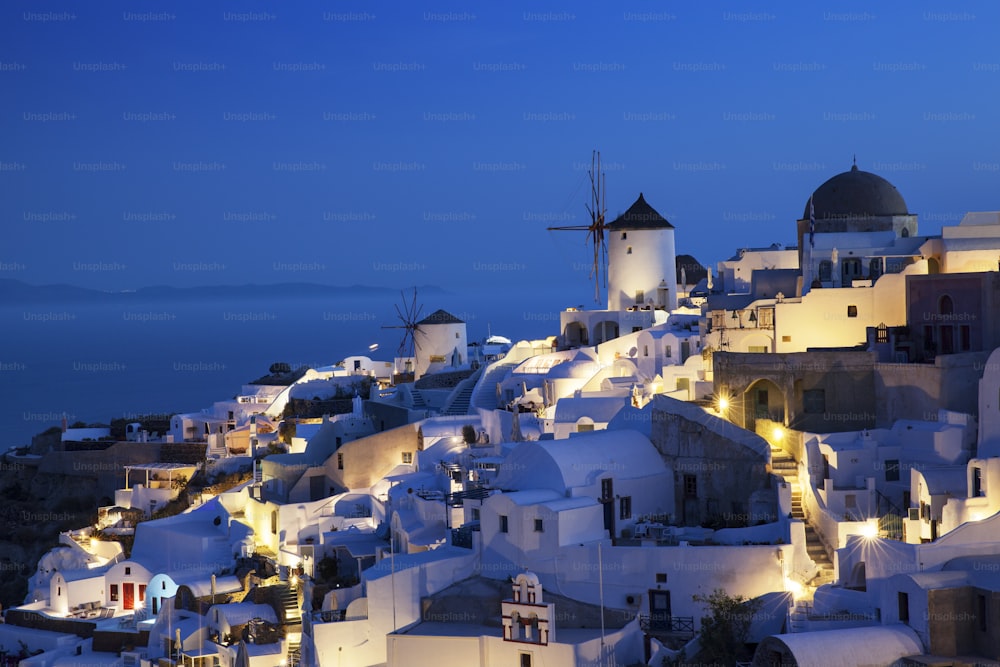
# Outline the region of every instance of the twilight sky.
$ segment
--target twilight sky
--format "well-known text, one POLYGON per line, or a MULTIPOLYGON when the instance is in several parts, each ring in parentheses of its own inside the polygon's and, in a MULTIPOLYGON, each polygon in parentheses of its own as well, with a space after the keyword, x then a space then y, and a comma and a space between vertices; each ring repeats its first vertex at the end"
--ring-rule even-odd
POLYGON ((1000 209, 1000 104, 999 4, 989 2, 680 3, 317 2, 17 2, 0 7, 0 215, 5 231, 0 249, 0 277, 39 283, 64 282, 103 289, 299 281, 392 286, 436 284, 457 290, 498 285, 564 287, 582 298, 592 294, 583 233, 545 231, 548 225, 585 224, 591 150, 600 149, 605 164, 609 221, 640 193, 675 225, 677 249, 712 265, 742 247, 794 242, 794 223, 813 189, 852 163, 896 184, 927 235, 971 210, 1000 209))

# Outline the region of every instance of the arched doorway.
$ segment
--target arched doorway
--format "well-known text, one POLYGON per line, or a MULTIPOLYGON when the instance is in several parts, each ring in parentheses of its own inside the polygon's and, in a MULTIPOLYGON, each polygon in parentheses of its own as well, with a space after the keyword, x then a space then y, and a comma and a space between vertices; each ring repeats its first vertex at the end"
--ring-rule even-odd
POLYGON ((785 422, 785 398, 784 393, 773 381, 766 379, 760 379, 750 383, 743 395, 744 415, 744 428, 756 432, 757 420, 767 420, 781 424, 785 422))
POLYGON ((589 345, 589 341, 588 332, 586 326, 579 322, 571 322, 566 326, 565 333, 565 342, 567 347, 577 347, 583 345, 589 345))
POLYGON ((596 324, 594 328, 595 332, 595 344, 602 343, 617 338, 619 335, 619 326, 617 322, 609 320, 604 320, 596 324))

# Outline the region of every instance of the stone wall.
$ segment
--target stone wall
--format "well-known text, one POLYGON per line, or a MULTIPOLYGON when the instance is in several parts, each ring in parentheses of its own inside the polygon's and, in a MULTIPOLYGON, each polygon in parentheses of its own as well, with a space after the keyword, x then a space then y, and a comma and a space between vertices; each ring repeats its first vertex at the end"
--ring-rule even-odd
POLYGON ((707 522, 721 525, 727 523, 727 517, 747 516, 752 493, 769 487, 769 444, 757 435, 735 428, 723 419, 702 414, 697 421, 671 410, 671 406, 681 402, 664 397, 655 397, 650 439, 674 474, 675 503, 677 520, 685 525, 697 525, 707 522))

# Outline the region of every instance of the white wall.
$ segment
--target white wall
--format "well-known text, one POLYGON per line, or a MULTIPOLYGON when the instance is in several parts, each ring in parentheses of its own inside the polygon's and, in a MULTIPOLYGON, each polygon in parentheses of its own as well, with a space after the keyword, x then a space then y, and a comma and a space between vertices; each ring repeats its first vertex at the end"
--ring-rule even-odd
POLYGON ((982 377, 979 383, 979 444, 977 454, 981 457, 989 457, 1000 456, 1000 349, 992 351, 983 369, 982 377))
POLYGON ((782 248, 769 248, 767 249, 743 249, 738 252, 735 259, 721 261, 717 263, 718 271, 717 277, 713 281, 713 289, 722 289, 727 293, 750 293, 752 271, 766 269, 781 269, 798 268, 798 255, 796 249, 786 250, 782 248))
POLYGON ((677 307, 676 263, 673 228, 651 230, 619 229, 608 230, 608 310, 622 310, 635 305, 635 290, 644 290, 644 303, 658 300, 657 288, 663 280, 668 288, 666 310, 672 310, 677 307), (622 239, 623 232, 627 238, 622 239))
POLYGON ((981 459, 977 458, 969 461, 967 468, 967 497, 949 499, 942 509, 942 521, 939 531, 944 534, 956 529, 964 523, 981 521, 1000 512, 1000 458, 981 459), (974 472, 977 468, 981 470, 981 496, 972 497, 974 472))
POLYGON ((414 373, 416 380, 426 374, 442 371, 452 366, 453 351, 458 350, 458 366, 468 363, 468 346, 465 322, 450 324, 421 324, 414 333, 416 362, 414 373), (444 357, 444 362, 432 361, 431 357, 436 355, 444 357))
POLYGON ((884 323, 888 327, 906 325, 905 278, 907 274, 926 274, 926 261, 919 261, 898 274, 884 274, 870 287, 821 288, 811 290, 800 299, 788 300, 775 304, 775 325, 774 336, 776 352, 801 352, 810 347, 838 347, 858 344, 866 342, 866 328, 884 323), (857 306, 857 317, 848 317, 848 305, 857 306))

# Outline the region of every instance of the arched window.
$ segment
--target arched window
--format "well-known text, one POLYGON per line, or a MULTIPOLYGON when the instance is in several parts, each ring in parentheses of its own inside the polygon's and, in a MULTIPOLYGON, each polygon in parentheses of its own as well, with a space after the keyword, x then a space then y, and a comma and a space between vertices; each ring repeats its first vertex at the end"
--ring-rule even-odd
POLYGON ((939 300, 939 314, 944 315, 953 315, 953 301, 949 295, 942 295, 939 300))

